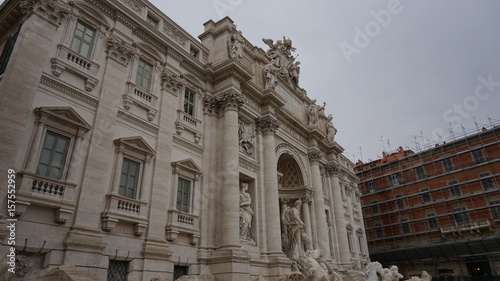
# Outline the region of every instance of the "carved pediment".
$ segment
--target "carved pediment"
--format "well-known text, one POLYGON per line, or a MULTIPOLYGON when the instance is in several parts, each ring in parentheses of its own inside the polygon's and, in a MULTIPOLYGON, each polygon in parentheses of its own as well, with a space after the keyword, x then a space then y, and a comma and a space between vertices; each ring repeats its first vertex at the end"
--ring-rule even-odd
POLYGON ((186 159, 184 160, 173 162, 171 164, 174 169, 174 170, 178 171, 179 169, 183 169, 188 171, 196 175, 201 175, 202 173, 202 171, 200 167, 191 159, 186 159))
POLYGON ((83 1, 79 0, 80 1, 71 1, 70 0, 69 5, 76 8, 79 12, 79 13, 87 22, 92 24, 95 28, 98 28, 99 26, 103 26, 109 29, 111 25, 110 24, 104 15, 93 6, 83 1))
POLYGON ((44 117, 51 120, 61 123, 61 122, 73 125, 87 132, 91 127, 73 108, 69 107, 39 107, 34 110, 39 119, 44 117))
POLYGON ((129 137, 117 139, 113 142, 119 147, 124 147, 145 153, 146 155, 152 157, 155 153, 155 152, 151 146, 142 138, 142 137, 139 136, 135 137, 129 137))

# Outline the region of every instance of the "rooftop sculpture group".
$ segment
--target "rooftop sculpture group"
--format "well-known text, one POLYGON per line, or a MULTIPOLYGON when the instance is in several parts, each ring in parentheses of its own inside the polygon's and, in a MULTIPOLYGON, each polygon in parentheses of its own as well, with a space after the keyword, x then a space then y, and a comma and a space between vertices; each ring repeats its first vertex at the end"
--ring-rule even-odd
POLYGON ((283 38, 283 40, 278 40, 275 44, 272 39, 262 39, 265 44, 269 46, 270 50, 267 50, 266 55, 270 61, 265 67, 264 71, 265 79, 265 88, 275 88, 277 84, 277 76, 280 75, 288 81, 294 86, 298 86, 298 83, 300 71, 300 61, 295 61, 297 57, 293 57, 292 54, 296 49, 292 45, 292 40, 283 38))

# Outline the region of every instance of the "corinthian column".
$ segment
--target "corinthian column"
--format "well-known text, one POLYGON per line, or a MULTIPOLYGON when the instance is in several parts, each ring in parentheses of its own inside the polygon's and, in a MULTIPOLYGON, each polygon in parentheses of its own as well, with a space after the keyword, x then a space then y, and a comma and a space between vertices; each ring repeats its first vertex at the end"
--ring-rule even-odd
POLYGON ((341 188, 339 182, 339 168, 338 164, 334 163, 329 163, 326 168, 326 172, 327 172, 331 179, 332 187, 332 194, 334 210, 335 221, 337 232, 338 243, 340 255, 340 263, 345 264, 350 263, 350 258, 349 245, 344 214, 343 202, 342 197, 341 188))
POLYGON ((219 241, 220 248, 240 248, 239 229, 239 149, 238 130, 239 126, 238 121, 238 111, 245 101, 240 94, 233 90, 230 90, 217 97, 220 108, 224 115, 223 120, 223 127, 222 158, 222 170, 221 211, 220 228, 221 237, 219 241))
POLYGON ((327 221, 326 219, 324 199, 321 177, 319 165, 319 162, 322 157, 322 153, 318 149, 314 149, 308 153, 311 168, 312 186, 314 191, 313 200, 315 207, 314 209, 315 213, 317 233, 319 247, 323 252, 326 258, 330 258, 331 257, 328 239, 327 221))
POLYGON ((265 210, 266 210, 267 249, 269 254, 282 254, 281 243, 280 219, 279 204, 278 182, 277 171, 277 164, 275 148, 275 139, 274 135, 279 126, 278 125, 276 119, 270 116, 267 116, 258 120, 258 125, 263 135, 264 175, 265 210))

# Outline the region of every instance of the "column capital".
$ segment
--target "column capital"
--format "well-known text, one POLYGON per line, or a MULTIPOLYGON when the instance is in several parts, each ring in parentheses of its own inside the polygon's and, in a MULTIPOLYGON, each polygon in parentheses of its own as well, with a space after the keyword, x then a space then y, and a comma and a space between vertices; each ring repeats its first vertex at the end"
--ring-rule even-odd
POLYGON ((265 117, 257 119, 257 125, 262 133, 265 134, 274 134, 277 130, 279 127, 279 125, 277 121, 274 117, 269 116, 265 116, 265 117))
POLYGON ((328 175, 336 177, 338 177, 340 173, 340 167, 338 163, 337 163, 331 162, 333 163, 328 163, 325 169, 328 175))
POLYGON ((223 110, 239 110, 239 109, 245 102, 245 100, 242 95, 233 89, 231 89, 217 96, 217 100, 219 107, 223 110))
POLYGON ((318 149, 316 148, 312 148, 308 153, 308 157, 312 164, 317 164, 322 159, 324 154, 318 149))

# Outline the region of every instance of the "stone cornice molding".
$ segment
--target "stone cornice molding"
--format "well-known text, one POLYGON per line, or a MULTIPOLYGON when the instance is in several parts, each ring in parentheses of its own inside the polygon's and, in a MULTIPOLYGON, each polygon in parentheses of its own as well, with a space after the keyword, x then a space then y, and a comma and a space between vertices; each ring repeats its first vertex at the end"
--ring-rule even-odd
POLYGON ((277 120, 273 117, 269 116, 265 116, 265 117, 257 119, 257 125, 260 130, 264 135, 269 134, 275 134, 275 132, 279 129, 279 125, 277 120))
POLYGON ((323 158, 324 154, 319 149, 315 148, 312 148, 308 153, 308 157, 312 165, 313 164, 319 164, 320 160, 323 158))
POLYGON ((233 89, 231 89, 217 96, 217 104, 221 111, 230 110, 239 110, 240 106, 241 108, 245 102, 244 96, 233 89))
POLYGON ((130 60, 137 54, 138 50, 136 48, 122 40, 115 35, 111 34, 108 39, 107 45, 108 49, 107 51, 109 57, 125 65, 125 66, 129 64, 130 60))
POLYGON ((61 25, 61 20, 70 14, 71 14, 71 8, 67 7, 56 0, 21 0, 19 4, 22 14, 26 16, 34 12, 53 24, 57 26, 61 25))
POLYGON ((178 75, 167 69, 164 69, 162 73, 162 88, 167 90, 176 96, 177 96, 177 92, 187 83, 182 75, 183 74, 178 75))
POLYGON ((216 83, 222 81, 228 78, 234 78, 241 83, 245 82, 250 80, 253 76, 252 72, 248 69, 240 62, 233 58, 225 61, 213 67, 214 68, 213 81, 211 82, 216 83))

